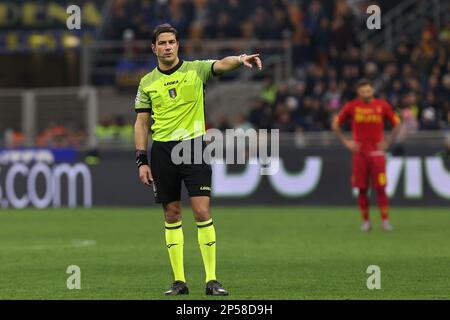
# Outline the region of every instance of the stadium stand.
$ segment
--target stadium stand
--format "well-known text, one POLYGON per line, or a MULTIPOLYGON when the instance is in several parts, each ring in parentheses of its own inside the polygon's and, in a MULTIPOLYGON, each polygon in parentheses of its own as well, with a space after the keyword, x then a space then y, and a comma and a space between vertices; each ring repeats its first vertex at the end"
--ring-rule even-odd
MULTIPOLYGON (((410 6, 400 6, 391 1, 340 0, 336 1, 296 0, 223 1, 215 0, 118 0, 103 2, 86 0, 79 3, 85 9, 87 25, 82 34, 73 33, 81 39, 76 46, 66 46, 63 30, 65 26, 57 14, 62 8, 60 3, 49 4, 45 9, 48 25, 38 29, 47 35, 39 47, 32 44, 37 38, 27 38, 37 29, 31 25, 1 25, 1 68, 6 71, 0 78, 1 87, 25 87, 94 85, 99 94, 99 118, 121 116, 126 123, 132 121, 133 114, 129 107, 139 78, 157 65, 148 46, 153 27, 162 22, 169 22, 179 29, 182 41, 181 54, 188 59, 217 58, 226 54, 238 54, 237 49, 227 43, 257 43, 248 50, 258 50, 258 44, 266 45, 261 52, 267 68, 263 75, 240 79, 233 75, 225 77, 209 86, 206 99, 208 107, 208 127, 238 126, 243 123, 254 128, 277 128, 285 132, 306 132, 329 131, 332 117, 346 101, 353 97, 353 83, 363 75, 373 81, 380 96, 388 99, 405 122, 405 135, 416 130, 448 130, 450 117, 450 32, 449 3, 445 1, 402 1, 410 6), (381 5, 386 24, 380 32, 366 33, 363 38, 358 30, 365 30, 366 14, 364 10, 369 3, 381 5), (401 15, 415 20, 414 26, 385 40, 382 36, 391 28, 403 25, 389 23, 389 18, 401 15), (10 48, 11 40, 18 34, 26 36, 31 47, 10 48), (367 46, 364 40, 372 36, 379 36, 379 46, 367 46), (86 50, 97 45, 90 55, 85 55, 86 50), (271 60, 280 71, 269 67, 271 60), (62 72, 46 72, 50 67, 62 72), (284 48, 283 43, 288 43, 289 50, 284 48), (53 49, 49 43, 57 43, 53 49), (266 46, 271 41, 275 46, 266 46)), ((20 111, 16 106, 13 111, 1 114, 1 125, 10 124, 9 129, 21 133, 20 111)), ((37 129, 41 135, 49 123, 42 121, 37 129)), ((5 103, 19 98, 8 95, 0 97, 5 103)))
MULTIPOLYGON (((135 39, 149 39, 153 26, 165 21, 171 23, 180 30, 181 38, 218 40, 232 38, 270 40, 291 39, 293 46, 293 58, 294 70, 293 77, 280 83, 263 85, 257 100, 247 106, 245 116, 254 128, 278 128, 283 131, 311 131, 330 130, 330 118, 345 102, 353 97, 353 85, 357 78, 365 76, 374 82, 380 96, 388 99, 401 115, 409 113, 402 110, 410 110, 420 129, 431 130, 447 128, 450 115, 450 66, 449 62, 450 24, 446 15, 439 28, 430 16, 424 18, 420 37, 401 39, 392 54, 382 48, 371 48, 365 53, 354 33, 363 24, 360 7, 364 7, 367 1, 257 1, 241 3, 235 0, 221 1, 116 1, 113 6, 112 16, 109 22, 112 27, 104 34, 108 39, 121 39, 128 30, 133 30, 135 39)), ((376 1, 387 13, 395 6, 392 1, 376 1)), ((227 112, 223 112, 211 126, 216 126, 227 112)), ((266 78, 270 84, 274 81, 266 78)))

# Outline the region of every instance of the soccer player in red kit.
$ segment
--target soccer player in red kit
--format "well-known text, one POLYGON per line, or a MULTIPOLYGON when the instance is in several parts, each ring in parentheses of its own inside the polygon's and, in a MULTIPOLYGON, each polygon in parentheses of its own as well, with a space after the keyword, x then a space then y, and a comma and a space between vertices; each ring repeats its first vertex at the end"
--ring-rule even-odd
POLYGON ((371 231, 371 225, 369 215, 369 202, 367 191, 371 184, 377 195, 377 202, 381 212, 382 224, 383 230, 388 231, 394 230, 392 226, 389 222, 388 209, 388 198, 385 189, 387 183, 386 174, 386 165, 385 152, 389 147, 397 135, 400 121, 388 102, 374 97, 374 88, 370 81, 363 79, 357 83, 357 98, 345 104, 333 122, 332 128, 343 143, 352 153, 352 186, 359 189, 358 199, 358 203, 363 219, 363 224, 361 228, 364 231, 371 231), (344 135, 341 127, 346 121, 351 121, 353 139, 350 139, 344 135), (384 121, 389 120, 393 127, 392 133, 385 140, 384 133, 384 121))

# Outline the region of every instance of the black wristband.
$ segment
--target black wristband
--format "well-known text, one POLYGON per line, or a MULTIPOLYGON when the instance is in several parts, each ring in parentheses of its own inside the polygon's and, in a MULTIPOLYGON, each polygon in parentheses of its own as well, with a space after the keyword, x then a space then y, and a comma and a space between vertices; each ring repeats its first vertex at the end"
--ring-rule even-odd
POLYGON ((145 150, 136 150, 136 163, 138 168, 143 165, 147 165, 149 164, 148 162, 147 151, 145 150))

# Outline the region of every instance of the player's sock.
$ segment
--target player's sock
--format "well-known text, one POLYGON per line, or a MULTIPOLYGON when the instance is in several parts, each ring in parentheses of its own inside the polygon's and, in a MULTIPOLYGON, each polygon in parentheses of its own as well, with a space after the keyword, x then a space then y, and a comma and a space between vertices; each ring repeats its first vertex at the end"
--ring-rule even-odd
POLYGON ((206 283, 212 280, 216 280, 216 236, 215 229, 211 218, 209 220, 202 222, 197 222, 198 232, 198 241, 201 252, 206 274, 206 283))
POLYGON ((174 275, 175 281, 179 281, 186 282, 185 279, 183 259, 183 253, 184 239, 182 227, 182 221, 179 221, 175 223, 165 223, 165 232, 166 244, 168 249, 170 260, 174 275))
POLYGON ((388 198, 384 188, 380 188, 376 190, 377 192, 377 200, 381 215, 382 221, 387 221, 389 218, 388 211, 389 207, 388 198))
POLYGON ((362 217, 365 222, 370 220, 369 211, 369 200, 367 194, 367 189, 359 189, 358 199, 358 203, 362 217))

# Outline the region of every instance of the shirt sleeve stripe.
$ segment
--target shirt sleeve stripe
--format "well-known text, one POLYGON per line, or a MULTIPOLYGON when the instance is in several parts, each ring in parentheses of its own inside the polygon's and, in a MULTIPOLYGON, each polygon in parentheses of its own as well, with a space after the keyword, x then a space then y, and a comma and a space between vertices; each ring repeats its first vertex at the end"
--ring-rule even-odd
POLYGON ((218 61, 214 61, 211 66, 211 72, 214 77, 218 76, 218 75, 214 70, 214 64, 218 61))

